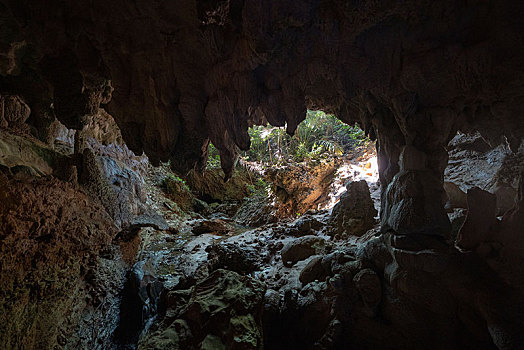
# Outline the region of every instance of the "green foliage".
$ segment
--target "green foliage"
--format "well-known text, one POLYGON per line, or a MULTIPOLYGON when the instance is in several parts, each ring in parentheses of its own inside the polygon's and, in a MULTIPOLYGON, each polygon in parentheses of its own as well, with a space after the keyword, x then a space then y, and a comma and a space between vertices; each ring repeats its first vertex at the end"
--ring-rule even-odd
POLYGON ((247 185, 248 188, 251 194, 251 195, 259 193, 266 193, 270 186, 270 184, 269 184, 261 178, 258 178, 257 182, 256 183, 247 185))
POLYGON ((210 141, 208 148, 208 154, 207 167, 210 168, 220 168, 220 155, 218 150, 210 141))
POLYGON ((289 136, 283 128, 267 126, 254 126, 249 131, 251 139, 251 149, 241 155, 247 160, 275 164, 292 161, 298 162, 326 158, 332 156, 338 156, 368 142, 362 130, 358 127, 345 124, 335 117, 320 111, 308 111, 306 118, 298 127, 294 136, 289 136))
POLYGON ((190 189, 185 180, 182 179, 178 176, 172 174, 167 177, 163 179, 162 185, 168 195, 169 194, 174 195, 183 191, 190 191, 190 189))

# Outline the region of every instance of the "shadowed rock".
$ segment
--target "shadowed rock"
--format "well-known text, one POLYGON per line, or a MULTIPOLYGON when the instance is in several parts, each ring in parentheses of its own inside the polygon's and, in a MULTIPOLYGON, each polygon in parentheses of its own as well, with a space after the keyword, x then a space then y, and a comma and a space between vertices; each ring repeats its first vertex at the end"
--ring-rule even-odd
POLYGON ((496 205, 496 196, 479 188, 475 187, 467 191, 468 212, 466 219, 457 236, 456 246, 464 250, 470 250, 489 240, 493 240, 493 235, 497 234, 499 222, 496 217, 497 210, 496 205))

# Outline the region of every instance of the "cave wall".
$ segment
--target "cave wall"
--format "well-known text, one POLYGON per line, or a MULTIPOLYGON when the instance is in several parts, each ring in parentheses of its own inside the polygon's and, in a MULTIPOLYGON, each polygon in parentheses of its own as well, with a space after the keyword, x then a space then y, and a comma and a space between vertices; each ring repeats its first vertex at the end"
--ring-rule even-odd
MULTIPOLYGON (((143 149, 154 161, 171 159, 178 170, 187 170, 202 163, 208 138, 221 150, 225 169, 231 168, 235 145, 245 150, 249 145, 247 125, 268 120, 273 125, 286 125, 291 133, 305 116, 306 108, 318 108, 334 113, 346 122, 360 122, 367 132, 377 136, 392 166, 382 165, 385 182, 391 181, 400 148, 406 143, 429 155, 428 167, 440 173, 443 162, 442 147, 457 130, 479 129, 489 141, 498 142, 503 134, 516 148, 524 131, 519 116, 522 111, 522 22, 513 14, 523 12, 519 1, 480 1, 473 3, 452 1, 360 2, 324 1, 165 1, 111 1, 47 2, 2 0, 1 84, 3 92, 20 94, 30 107, 32 124, 39 129, 55 116, 68 127, 80 128, 84 115, 96 112, 101 104, 105 104, 118 123, 129 146, 139 155, 143 149)), ((38 130, 43 138, 45 130, 38 130)))
MULTIPOLYGON (((510 272, 502 281, 498 273, 450 249, 448 239, 452 228, 444 210, 443 178, 448 156, 446 146, 458 130, 465 132, 478 131, 492 146, 504 141, 516 152, 524 135, 524 23, 517 14, 524 13, 524 3, 515 0, 491 1, 346 1, 330 0, 286 1, 240 0, 124 1, 0 0, 0 127, 26 129, 45 143, 54 140, 60 131, 57 120, 70 129, 83 130, 104 107, 116 120, 125 142, 136 155, 145 152, 154 164, 169 160, 176 171, 201 170, 206 160, 209 141, 218 148, 226 177, 230 177, 237 150, 249 148, 248 125, 268 123, 294 131, 308 109, 324 109, 348 123, 358 122, 377 143, 382 197, 382 243, 393 260, 376 270, 386 285, 423 305, 420 295, 428 297, 442 284, 457 304, 472 298, 475 302, 467 304, 487 325, 497 347, 514 348, 523 342, 517 330, 519 313, 505 313, 513 301, 522 306, 521 278, 510 272), (477 277, 483 282, 470 288, 458 280, 474 281, 477 277), (502 289, 505 302, 493 297, 502 289)), ((498 265, 497 270, 512 269, 522 261, 523 184, 517 202, 486 235, 496 237, 511 258, 498 265)), ((53 183, 18 184, 2 178, 2 195, 40 185, 38 192, 53 191, 53 183)), ((7 217, 10 205, 2 205, 2 218, 7 217)), ((97 250, 97 244, 88 242, 86 250, 97 250)), ((101 198, 89 198, 94 202, 97 209, 101 198)), ((35 217, 42 217, 44 212, 32 212, 35 217)), ((56 189, 67 193, 75 189, 56 189)), ((109 240, 114 232, 101 238, 109 240)))
POLYGON ((445 146, 458 130, 468 132, 477 130, 492 144, 500 143, 503 136, 515 151, 524 135, 523 111, 523 23, 513 15, 523 11, 522 2, 509 0, 498 2, 431 1, 379 2, 307 1, 137 1, 48 2, 3 0, 0 75, 0 93, 7 96, 19 96, 30 109, 29 122, 33 127, 33 133, 43 139, 53 138, 55 117, 69 128, 82 129, 88 115, 96 114, 101 105, 105 105, 120 127, 125 141, 136 154, 146 153, 154 163, 170 160, 174 169, 183 172, 204 167, 209 140, 219 149, 226 178, 230 177, 237 150, 249 148, 248 125, 268 122, 276 126, 285 126, 291 134, 303 119, 307 108, 331 112, 347 123, 358 122, 372 138, 377 138, 381 182, 384 186, 381 217, 384 230, 433 234, 446 237, 451 228, 439 200, 443 196, 442 181, 447 158, 445 146), (412 201, 401 201, 404 196, 412 197, 412 201), (416 209, 424 206, 432 209, 422 211, 416 209))

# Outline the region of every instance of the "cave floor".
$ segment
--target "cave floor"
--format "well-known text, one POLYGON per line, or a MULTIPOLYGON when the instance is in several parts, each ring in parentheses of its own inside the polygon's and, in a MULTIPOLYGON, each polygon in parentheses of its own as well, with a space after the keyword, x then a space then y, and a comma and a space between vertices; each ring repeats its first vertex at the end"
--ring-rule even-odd
MULTIPOLYGON (((279 221, 255 227, 249 227, 237 222, 233 216, 221 211, 220 205, 203 213, 185 211, 165 192, 152 171, 146 176, 147 202, 154 211, 162 216, 169 226, 169 230, 160 230, 150 227, 141 228, 138 232, 140 244, 134 266, 143 276, 153 276, 161 282, 165 290, 171 291, 185 288, 204 278, 217 269, 231 270, 253 278, 263 283, 267 289, 282 295, 299 290, 311 280, 316 280, 315 276, 307 276, 303 273, 308 265, 323 255, 335 251, 354 250, 362 243, 378 234, 378 216, 375 217, 376 227, 361 236, 331 236, 326 228, 333 208, 345 191, 345 184, 349 181, 366 180, 370 187, 370 195, 378 212, 380 205, 380 188, 378 184, 376 157, 373 151, 363 157, 345 160, 338 169, 330 187, 330 194, 320 210, 310 210, 306 213, 295 218, 283 218, 279 221), (300 241, 307 242, 294 250, 284 257, 282 253, 283 247, 291 246, 300 241), (304 221, 313 223, 313 228, 304 226, 304 221), (289 256, 292 261, 283 261, 289 256)), ((144 323, 143 336, 157 318, 153 312, 144 323)))

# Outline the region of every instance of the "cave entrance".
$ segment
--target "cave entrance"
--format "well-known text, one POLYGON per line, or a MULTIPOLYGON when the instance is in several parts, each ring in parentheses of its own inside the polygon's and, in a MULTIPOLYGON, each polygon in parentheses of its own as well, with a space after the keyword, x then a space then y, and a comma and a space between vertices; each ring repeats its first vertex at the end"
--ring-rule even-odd
MULTIPOLYGON (((365 180, 370 187, 378 209, 379 209, 378 170, 375 145, 357 125, 351 126, 341 121, 335 116, 319 110, 308 110, 306 117, 298 126, 294 135, 286 134, 286 127, 276 127, 269 125, 256 125, 248 129, 251 147, 248 151, 240 152, 238 167, 252 173, 249 176, 251 192, 263 191, 265 195, 274 197, 274 204, 281 207, 278 210, 284 219, 302 215, 309 210, 332 209, 346 189, 346 184, 351 181, 365 180)), ((220 163, 218 153, 211 144, 208 163, 208 167, 218 167, 220 163)))
MULTIPOLYGON (((322 257, 360 239, 369 239, 377 232, 380 193, 375 145, 359 127, 346 125, 334 116, 320 111, 308 111, 306 119, 299 124, 293 136, 287 134, 285 129, 269 125, 255 126, 249 129, 251 150, 239 153, 239 159, 229 180, 225 183, 219 153, 213 144, 209 144, 207 168, 204 172, 191 171, 187 176, 173 173, 168 164, 152 168, 147 181, 151 184, 149 196, 159 214, 169 223, 169 229, 141 228, 137 234, 142 242, 141 252, 130 273, 122 297, 120 325, 117 334, 120 344, 136 344, 139 334, 148 332, 149 326, 168 312, 179 312, 160 302, 161 288, 174 292, 172 302, 183 304, 191 303, 183 291, 189 288, 205 289, 225 279, 235 283, 245 281, 247 276, 252 277, 252 283, 265 284, 274 298, 284 298, 286 303, 295 303, 287 297, 306 286, 326 286, 327 271, 320 266, 322 257)), ((293 326, 276 329, 275 324, 292 324, 291 319, 300 318, 293 311, 277 316, 268 310, 261 320, 270 348, 286 343, 287 335, 295 332, 293 326)), ((314 334, 311 339, 301 339, 300 349, 322 334, 314 334)), ((218 293, 212 298, 223 298, 227 293, 218 293)))

